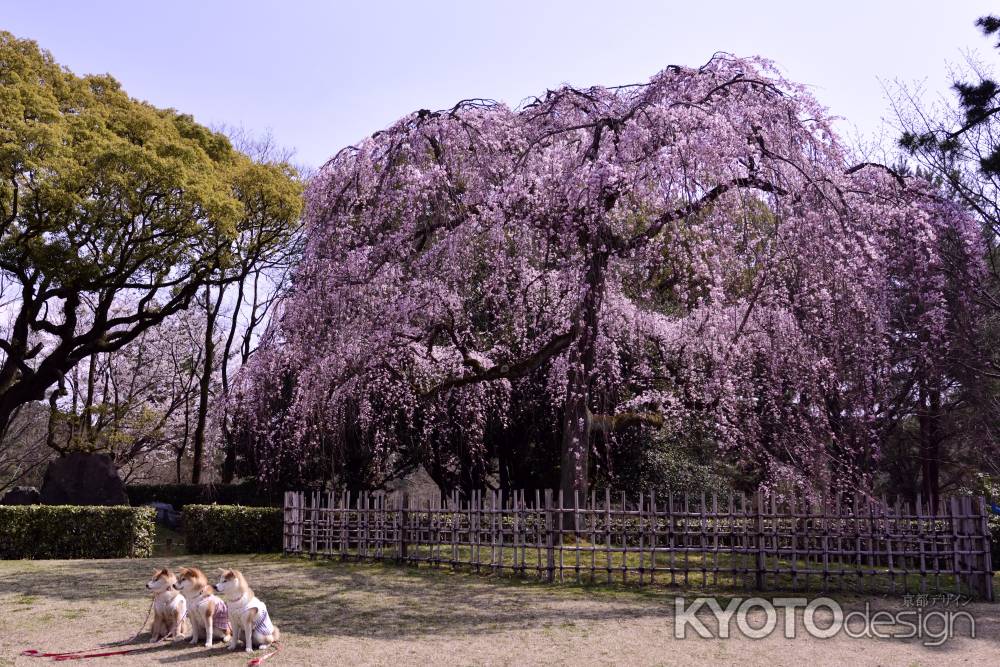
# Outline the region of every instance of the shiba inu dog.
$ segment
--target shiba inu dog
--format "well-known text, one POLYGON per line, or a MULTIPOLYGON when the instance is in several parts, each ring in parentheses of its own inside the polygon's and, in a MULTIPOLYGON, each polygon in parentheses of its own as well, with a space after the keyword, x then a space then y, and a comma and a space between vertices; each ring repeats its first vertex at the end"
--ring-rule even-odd
POLYGON ((231 638, 229 615, 226 603, 214 593, 213 589, 209 584, 206 576, 199 568, 180 568, 174 587, 181 592, 187 603, 188 617, 191 624, 191 644, 196 644, 203 633, 205 637, 204 647, 211 648, 216 638, 228 643, 231 638))
POLYGON ((232 630, 230 650, 236 650, 241 633, 243 634, 246 652, 252 652, 254 643, 259 648, 264 648, 280 639, 280 631, 271 621, 266 607, 262 601, 257 598, 241 573, 236 570, 220 570, 220 579, 213 587, 222 597, 228 605, 232 630))
POLYGON ((145 586, 154 594, 153 607, 153 622, 150 641, 155 642, 172 635, 176 640, 183 631, 187 608, 186 600, 174 586, 177 582, 176 576, 167 569, 154 570, 153 577, 145 586))

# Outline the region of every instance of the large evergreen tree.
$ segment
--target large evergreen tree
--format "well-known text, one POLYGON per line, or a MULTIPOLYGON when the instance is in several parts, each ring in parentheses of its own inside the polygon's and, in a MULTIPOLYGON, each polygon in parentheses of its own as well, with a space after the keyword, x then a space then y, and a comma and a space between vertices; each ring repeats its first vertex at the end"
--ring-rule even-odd
MULTIPOLYGON (((941 358, 939 365, 948 367, 934 379, 927 375, 914 392, 912 438, 901 432, 901 439, 893 444, 902 478, 907 477, 906 457, 919 461, 918 468, 924 490, 967 485, 974 472, 1000 473, 997 456, 1000 439, 1000 86, 984 64, 971 60, 953 85, 953 104, 931 106, 903 88, 896 95, 896 106, 902 131, 900 145, 915 165, 915 173, 944 187, 951 198, 967 209, 980 223, 986 273, 973 287, 971 295, 983 315, 972 321, 954 320, 951 325, 966 328, 966 339, 974 347, 958 358, 941 358)), ((976 23, 986 37, 1000 36, 1000 18, 993 16, 981 17, 976 23)))
POLYGON ((264 218, 285 224, 298 216, 299 186, 285 165, 257 164, 234 148, 225 136, 199 125, 189 116, 130 98, 111 76, 77 76, 60 66, 33 42, 0 32, 0 288, 3 298, 0 338, 0 435, 20 405, 63 391, 66 374, 82 359, 119 350, 191 303, 198 291, 231 279, 236 245, 264 218))

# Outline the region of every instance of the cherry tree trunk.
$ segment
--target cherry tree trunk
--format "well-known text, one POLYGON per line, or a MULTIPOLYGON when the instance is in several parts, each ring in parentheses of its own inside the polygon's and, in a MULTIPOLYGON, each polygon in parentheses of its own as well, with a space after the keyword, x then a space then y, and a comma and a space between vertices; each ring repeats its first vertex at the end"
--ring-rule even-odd
MULTIPOLYGON (((580 312, 580 333, 571 353, 564 408, 563 434, 560 473, 564 507, 574 507, 577 497, 582 504, 588 493, 591 424, 589 407, 590 397, 590 383, 596 360, 596 339, 600 308, 604 290, 607 255, 596 251, 591 258, 587 274, 587 291, 583 297, 580 312)), ((563 520, 563 528, 573 528, 572 515, 566 514, 563 520)))
POLYGON ((922 492, 932 507, 936 507, 940 494, 940 479, 941 435, 938 422, 941 418, 941 397, 940 390, 933 388, 929 389, 921 388, 920 397, 920 407, 921 413, 918 417, 922 480, 922 492))

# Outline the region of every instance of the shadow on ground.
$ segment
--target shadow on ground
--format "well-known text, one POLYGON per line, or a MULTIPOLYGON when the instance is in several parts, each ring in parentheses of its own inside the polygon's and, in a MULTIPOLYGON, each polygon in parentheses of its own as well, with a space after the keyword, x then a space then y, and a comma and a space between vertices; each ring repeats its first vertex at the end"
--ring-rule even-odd
MULTIPOLYGON (((145 612, 149 602, 143 586, 155 568, 197 565, 212 578, 220 567, 241 569, 285 633, 301 638, 373 638, 393 641, 432 637, 457 638, 544 629, 567 630, 579 624, 618 622, 626 633, 630 623, 640 620, 662 625, 664 634, 672 632, 675 590, 537 584, 510 578, 496 578, 451 571, 291 558, 239 555, 92 561, 0 561, 0 606, 30 608, 35 601, 79 602, 79 616, 63 614, 65 622, 86 623, 86 615, 106 604, 145 612)), ((223 654, 226 649, 174 644, 149 649, 163 662, 186 662, 223 654)), ((1000 635, 1000 605, 976 603, 965 608, 977 617, 977 636, 995 643, 1000 635)), ((872 606, 890 609, 902 608, 902 599, 875 598, 872 606)), ((862 608, 863 599, 843 600, 848 608, 862 608)), ((714 594, 724 607, 727 596, 714 594)), ((939 650, 949 651, 949 642, 939 650)), ((122 628, 133 633, 137 628, 122 628)))
POLYGON ((573 613, 574 620, 620 620, 671 615, 673 596, 644 594, 634 591, 590 590, 580 587, 557 588, 505 578, 497 579, 447 571, 429 571, 406 567, 285 559, 275 556, 205 556, 173 562, 169 559, 65 561, 26 561, 0 563, 0 598, 28 601, 44 598, 87 604, 103 601, 127 602, 139 609, 149 600, 143 587, 155 568, 199 565, 211 578, 221 566, 241 569, 259 596, 267 603, 277 624, 293 628, 296 634, 327 636, 332 634, 361 637, 389 636, 401 639, 421 635, 446 633, 455 635, 543 627, 567 622, 565 606, 583 595, 595 603, 573 613))

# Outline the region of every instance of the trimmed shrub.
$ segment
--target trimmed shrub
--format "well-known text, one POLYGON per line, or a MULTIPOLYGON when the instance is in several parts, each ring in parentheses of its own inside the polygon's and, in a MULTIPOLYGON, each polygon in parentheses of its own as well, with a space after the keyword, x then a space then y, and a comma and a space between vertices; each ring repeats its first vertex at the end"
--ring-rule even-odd
POLYGON ((211 504, 280 507, 283 500, 283 493, 263 489, 255 481, 249 480, 238 484, 224 485, 161 484, 141 485, 130 485, 125 488, 131 506, 137 506, 156 501, 171 504, 177 511, 191 504, 211 504))
POLYGON ((283 512, 282 508, 250 507, 235 505, 187 505, 184 511, 182 520, 187 552, 195 554, 223 553, 224 554, 281 552, 283 544, 283 512))
POLYGON ((148 558, 152 553, 155 530, 155 511, 150 507, 101 506, 23 505, 19 506, 0 506, 0 559, 113 558, 148 558))

